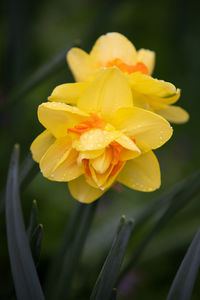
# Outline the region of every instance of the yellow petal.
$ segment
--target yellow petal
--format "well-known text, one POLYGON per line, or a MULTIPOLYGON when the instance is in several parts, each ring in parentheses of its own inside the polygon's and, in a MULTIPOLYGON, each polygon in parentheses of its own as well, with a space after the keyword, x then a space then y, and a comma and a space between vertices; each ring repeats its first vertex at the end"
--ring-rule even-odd
POLYGON ((78 154, 77 152, 72 150, 69 154, 67 158, 53 171, 49 178, 49 179, 57 181, 67 182, 73 180, 83 174, 84 172, 83 168, 77 163, 78 154))
POLYGON ((175 123, 183 123, 187 122, 189 118, 189 114, 182 108, 178 106, 165 106, 163 109, 155 111, 155 112, 159 114, 165 118, 169 121, 175 123))
POLYGON ((168 104, 172 104, 176 102, 177 102, 180 97, 180 89, 177 89, 177 91, 175 95, 174 96, 164 97, 166 98, 151 95, 143 94, 136 92, 133 88, 132 93, 133 91, 133 99, 135 106, 136 106, 152 111, 154 111, 162 109, 168 104))
POLYGON ((42 158, 40 162, 40 168, 42 172, 45 177, 50 177, 50 176, 55 169, 67 158, 71 150, 71 146, 72 142, 70 136, 65 136, 67 137, 60 138, 55 141, 49 148, 48 150, 42 158))
MULTIPOLYGON (((148 100, 148 102, 153 110, 154 112, 154 110, 158 110, 164 108, 166 105, 175 103, 176 102, 177 102, 180 97, 180 89, 177 89, 176 94, 174 96, 164 97, 165 98, 159 97, 161 98, 154 96, 150 96, 148 100)), ((145 95, 143 95, 147 97, 149 96, 145 95)))
MULTIPOLYGON (((141 151, 140 152, 140 153, 135 151, 128 150, 126 149, 124 147, 120 153, 119 160, 122 161, 130 160, 135 158, 141 154, 141 151)), ((143 146, 141 150, 143 151, 145 152, 143 148, 143 146)), ((148 149, 149 151, 149 146, 148 149)))
POLYGON ((68 185, 70 192, 75 199, 83 203, 90 203, 94 201, 100 197, 105 191, 95 188, 86 183, 84 176, 80 176, 80 177, 74 180, 69 182, 68 185))
POLYGON ((177 89, 175 95, 166 97, 164 98, 162 98, 163 103, 169 104, 173 104, 173 103, 177 102, 180 97, 181 90, 179 89, 177 89))
POLYGON ((110 68, 108 69, 102 69, 96 72, 96 74, 93 80, 89 85, 82 97, 78 100, 77 104, 80 109, 85 111, 94 113, 101 112, 102 116, 105 120, 109 121, 112 115, 115 111, 121 107, 131 107, 133 106, 131 89, 129 85, 128 81, 125 75, 121 71, 116 68, 110 68))
POLYGON ((156 157, 151 150, 148 152, 132 160, 127 161, 124 167, 117 177, 117 181, 133 189, 146 192, 153 191, 159 188, 160 186, 160 169, 158 161, 156 157))
POLYGON ((81 167, 77 165, 77 160, 78 154, 76 151, 71 148, 71 139, 69 136, 62 138, 56 140, 56 141, 49 149, 42 158, 40 162, 40 168, 44 176, 51 180, 60 181, 69 181, 74 179, 81 175, 83 171, 81 167))
POLYGON ((145 49, 139 49, 141 50, 137 51, 137 62, 143 62, 147 67, 150 75, 152 74, 154 69, 155 63, 155 53, 156 52, 145 49))
POLYGON ((143 74, 139 72, 136 72, 131 74, 130 73, 129 78, 132 80, 130 81, 133 91, 133 98, 134 96, 134 90, 142 94, 152 96, 160 97, 164 98, 168 98, 177 94, 177 91, 174 85, 168 82, 161 80, 155 79, 148 75, 143 74))
POLYGON ((88 84, 83 82, 81 83, 76 83, 62 84, 56 87, 53 91, 50 97, 48 97, 49 102, 50 101, 57 102, 61 102, 74 105, 75 104, 77 103, 77 99, 82 95, 86 88, 88 84))
POLYGON ((72 48, 67 54, 67 61, 70 68, 76 81, 86 81, 89 75, 95 70, 95 66, 91 57, 84 51, 78 48, 72 48))
POLYGON ((123 171, 124 164, 124 162, 122 166, 116 173, 117 174, 111 175, 113 176, 108 176, 107 180, 103 186, 101 186, 101 189, 106 190, 110 188, 114 183, 115 182, 118 175, 121 171, 122 169, 123 171))
POLYGON ((46 102, 48 103, 43 103, 39 106, 38 111, 38 116, 39 120, 44 127, 46 128, 57 138, 65 136, 67 134, 67 130, 68 128, 72 128, 76 125, 82 121, 84 121, 89 115, 76 108, 63 103, 55 102, 46 102))
POLYGON ((140 147, 141 145, 147 149, 145 151, 152 149, 156 149, 162 145, 171 137, 172 133, 172 129, 169 123, 165 119, 158 115, 149 111, 136 107, 132 108, 122 108, 118 110, 115 114, 113 118, 112 123, 117 129, 122 131, 125 134, 136 139, 136 144, 140 147))
POLYGON ((106 172, 110 165, 112 160, 112 150, 110 148, 106 148, 104 152, 99 156, 96 158, 92 160, 91 159, 91 164, 93 168, 94 168, 96 172, 100 174, 104 174, 106 172))
POLYGON ((81 164, 83 159, 93 159, 101 155, 104 151, 103 147, 102 149, 89 151, 83 151, 79 153, 78 160, 78 164, 81 164))
POLYGON ((102 190, 105 190, 105 184, 108 189, 107 183, 111 172, 112 172, 113 166, 111 165, 106 171, 106 172, 102 174, 96 173, 92 166, 90 166, 90 170, 91 172, 92 178, 91 178, 87 176, 87 177, 86 181, 91 185, 94 187, 99 188, 102 190))
POLYGON ((102 35, 96 42, 90 53, 90 55, 93 59, 95 61, 100 63, 100 65, 105 66, 107 62, 114 60, 115 58, 119 58, 120 59, 127 64, 131 65, 135 63, 136 59, 136 51, 134 46, 126 37, 119 33, 114 32, 112 33, 107 33, 106 35, 102 35))
POLYGON ((140 150, 136 145, 130 138, 125 135, 121 135, 120 137, 116 139, 116 143, 117 142, 122 146, 127 149, 135 152, 139 154, 138 155, 142 152, 140 150))
POLYGON ((42 157, 48 149, 54 142, 55 141, 55 137, 47 130, 45 130, 35 139, 31 145, 30 149, 32 153, 33 157, 33 159, 37 162, 39 162, 40 161, 42 157))
POLYGON ((112 131, 110 132, 98 129, 91 129, 91 130, 81 135, 79 140, 75 140, 73 143, 73 148, 74 148, 78 151, 86 151, 97 150, 105 148, 107 146, 118 137, 122 134, 118 131, 112 131))
POLYGON ((110 174, 112 173, 114 166, 112 165, 111 164, 104 174, 100 174, 95 171, 90 163, 89 168, 90 166, 90 170, 92 177, 86 176, 86 181, 87 183, 95 188, 99 188, 103 191, 105 191, 110 188, 115 181, 120 171, 123 167, 124 163, 123 164, 119 170, 113 175, 110 174))

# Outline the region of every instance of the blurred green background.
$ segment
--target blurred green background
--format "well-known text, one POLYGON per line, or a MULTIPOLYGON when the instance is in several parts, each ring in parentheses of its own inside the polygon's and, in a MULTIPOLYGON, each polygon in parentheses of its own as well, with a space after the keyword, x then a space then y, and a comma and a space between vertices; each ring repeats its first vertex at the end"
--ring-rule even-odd
MULTIPOLYGON (((174 133, 170 141, 156 153, 161 165, 162 177, 162 186, 159 191, 152 193, 138 193, 127 188, 111 190, 105 199, 101 202, 86 244, 81 262, 74 283, 74 299, 84 300, 89 298, 90 292, 109 247, 119 219, 122 214, 135 218, 162 192, 200 167, 199 151, 200 147, 199 122, 200 100, 199 90, 200 78, 200 20, 199 16, 200 2, 181 0, 172 1, 122 0, 77 0, 63 1, 4 0, 1 12, 0 29, 2 45, 0 50, 1 76, 0 104, 5 103, 8 94, 21 87, 26 79, 42 65, 51 60, 76 40, 80 39, 82 48, 88 52, 95 41, 101 34, 114 31, 122 33, 133 42, 137 49, 146 48, 156 51, 156 63, 154 77, 174 83, 183 92, 178 104, 183 107, 190 113, 190 121, 183 125, 173 125, 174 133)), ((169 288, 188 246, 200 224, 200 199, 196 198, 179 213, 156 235, 119 289, 119 300, 134 299, 140 300, 153 299, 165 299, 169 288)), ((17 142, 21 147, 21 162, 26 157, 32 140, 43 130, 37 119, 37 106, 46 100, 56 85, 67 82, 74 82, 67 64, 63 63, 61 67, 24 96, 17 99, 16 103, 8 107, 0 116, 0 183, 1 189, 5 185, 9 161, 13 145, 17 142)), ((41 259, 38 271, 43 284, 45 276, 51 259, 58 247, 70 216, 76 203, 70 196, 65 183, 56 183, 47 180, 38 174, 22 195, 23 210, 26 223, 29 217, 32 200, 36 199, 38 203, 40 221, 44 227, 41 259)), ((0 299, 11 299, 11 278, 7 247, 4 212, 0 214, 0 299)), ((139 232, 136 238, 132 237, 127 253, 129 255, 143 232, 139 232)), ((200 289, 196 285, 193 299, 200 299, 200 289)))

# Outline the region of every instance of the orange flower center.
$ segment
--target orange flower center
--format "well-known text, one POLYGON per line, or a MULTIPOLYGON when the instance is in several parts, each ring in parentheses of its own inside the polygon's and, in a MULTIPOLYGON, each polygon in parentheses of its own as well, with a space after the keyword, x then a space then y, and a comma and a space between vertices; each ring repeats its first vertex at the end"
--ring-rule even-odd
MULTIPOLYGON (((68 129, 68 133, 74 133, 80 135, 92 129, 100 129, 104 130, 106 125, 106 122, 98 117, 98 115, 91 113, 90 114, 92 120, 88 120, 81 122, 77 125, 75 127, 71 128, 68 129)), ((112 152, 112 158, 110 164, 110 168, 112 168, 110 175, 113 176, 121 169, 124 163, 123 161, 120 161, 120 154, 124 147, 117 142, 113 140, 108 147, 112 152)), ((89 159, 83 159, 82 162, 83 167, 87 176, 92 177, 92 176, 89 163, 89 159)), ((133 138, 130 139, 135 143, 137 141, 133 138)))
POLYGON ((82 162, 85 172, 87 176, 92 177, 92 176, 89 166, 89 159, 83 159, 82 162))
POLYGON ((90 121, 88 120, 81 122, 73 128, 69 128, 68 131, 68 133, 75 133, 80 135, 90 130, 95 128, 104 129, 106 125, 106 122, 98 117, 98 115, 91 113, 90 114, 90 115, 93 120, 90 121))
POLYGON ((138 72, 138 71, 144 74, 148 74, 149 72, 147 67, 144 63, 140 62, 138 62, 134 65, 129 65, 123 62, 121 59, 117 58, 113 60, 108 62, 106 65, 106 67, 111 67, 115 66, 119 68, 122 72, 126 72, 126 73, 130 74, 134 72, 138 72))
MULTIPOLYGON (((120 154, 123 149, 123 145, 122 147, 118 142, 114 141, 108 146, 111 149, 112 153, 112 159, 110 165, 110 167, 113 167, 112 172, 111 170, 110 176, 114 176, 122 167, 124 163, 123 161, 120 161, 120 154)), ((83 159, 82 161, 85 172, 87 176, 92 177, 92 176, 89 165, 89 159, 83 159)), ((130 139, 135 143, 137 141, 133 138, 130 139)))

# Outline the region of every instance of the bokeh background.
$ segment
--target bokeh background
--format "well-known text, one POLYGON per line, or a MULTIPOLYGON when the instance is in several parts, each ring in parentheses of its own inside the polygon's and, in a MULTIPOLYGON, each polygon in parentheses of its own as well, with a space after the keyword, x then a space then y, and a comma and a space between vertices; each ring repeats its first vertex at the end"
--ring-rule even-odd
MULTIPOLYGON (((152 1, 144 0, 106 0, 65 0, 50 1, 4 0, 1 11, 0 28, 1 39, 0 60, 1 81, 0 86, 0 104, 5 104, 10 93, 14 94, 35 71, 79 39, 83 49, 89 51, 95 41, 101 34, 114 31, 122 33, 132 41, 137 49, 146 48, 156 51, 156 63, 154 77, 174 83, 183 92, 178 104, 186 109, 190 115, 190 121, 183 125, 173 125, 174 133, 170 141, 156 153, 160 162, 162 174, 162 186, 159 191, 152 193, 140 193, 119 186, 108 193, 107 197, 101 202, 86 244, 80 266, 77 272, 73 289, 74 299, 84 300, 89 298, 90 292, 108 250, 119 219, 122 214, 135 218, 161 193, 199 168, 200 164, 199 154, 200 146, 199 122, 200 102, 199 88, 200 82, 200 2, 181 0, 152 1)), ((169 288, 188 246, 200 224, 200 198, 195 198, 179 213, 153 238, 135 266, 124 280, 119 291, 119 299, 155 300, 165 299, 169 288)), ((17 141, 21 147, 21 162, 26 157, 32 140, 43 130, 37 119, 37 106, 46 100, 55 86, 67 82, 74 82, 67 63, 62 63, 59 68, 27 93, 19 98, 0 114, 0 182, 1 190, 5 184, 9 162, 13 146, 17 141)), ((50 262, 61 241, 69 218, 76 203, 70 196, 65 183, 55 183, 47 180, 39 173, 22 194, 22 203, 25 221, 27 224, 33 199, 38 201, 40 223, 44 226, 41 258, 38 270, 42 283, 45 283, 45 276, 50 262)), ((7 247, 4 212, 1 208, 0 226, 0 299, 9 299, 12 282, 7 247)), ((143 232, 139 232, 136 238, 132 237, 127 253, 129 256, 143 232)), ((200 288, 196 284, 193 299, 200 299, 200 288)))

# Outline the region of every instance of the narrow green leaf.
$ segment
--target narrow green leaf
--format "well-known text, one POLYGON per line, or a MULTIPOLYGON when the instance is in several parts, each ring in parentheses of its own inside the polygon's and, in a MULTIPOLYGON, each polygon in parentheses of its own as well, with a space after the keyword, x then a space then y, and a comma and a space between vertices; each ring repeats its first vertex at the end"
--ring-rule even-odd
POLYGON ((181 264, 173 282, 168 295, 167 300, 189 300, 191 299, 193 287, 196 279, 196 277, 200 267, 200 229, 199 229, 194 238, 181 264))
MULTIPOLYGON (((39 170, 38 164, 37 164, 33 161, 31 153, 29 153, 24 160, 21 166, 20 165, 19 180, 20 191, 23 191, 34 178, 37 174, 38 174, 39 170)), ((5 190, 3 189, 0 194, 0 214, 3 212, 5 203, 5 190)))
POLYGON ((111 295, 110 300, 116 300, 117 298, 117 289, 115 288, 113 288, 111 295))
POLYGON ((112 297, 113 289, 115 285, 117 278, 119 274, 120 268, 125 252, 129 239, 131 233, 133 228, 133 221, 124 222, 126 218, 122 217, 120 224, 113 242, 111 248, 102 268, 95 285, 91 295, 90 300, 108 300, 112 297))
POLYGON ((29 240, 30 241, 33 234, 35 230, 38 225, 38 209, 36 200, 33 200, 31 212, 29 221, 28 230, 27 228, 27 233, 29 240))
POLYGON ((41 250, 42 239, 43 233, 43 228, 42 224, 38 224, 31 236, 30 243, 31 250, 33 259, 34 259, 35 264, 37 267, 39 262, 41 250))
POLYGON ((36 200, 33 200, 31 212, 29 221, 29 225, 27 230, 27 234, 29 242, 31 249, 32 255, 36 266, 38 265, 40 256, 41 246, 42 241, 43 227, 42 225, 38 223, 38 209, 36 200))
MULTIPOLYGON (((170 193, 165 194, 159 198, 159 200, 157 203, 158 208, 162 208, 160 205, 161 203, 165 205, 164 211, 159 218, 152 229, 148 232, 144 238, 134 252, 132 256, 128 262, 120 276, 120 279, 133 267, 151 240, 157 233, 157 232, 161 230, 164 225, 171 220, 171 218, 189 203, 190 203, 192 199, 200 193, 200 171, 197 171, 188 178, 181 183, 182 184, 175 185, 174 189, 171 189, 170 193)), ((144 213, 144 218, 139 219, 139 226, 143 223, 149 215, 144 213)), ((137 219, 136 221, 136 227, 137 225, 137 219)))
POLYGON ((37 163, 33 161, 31 152, 30 154, 29 152, 28 154, 25 158, 21 166, 20 167, 19 178, 20 190, 24 190, 27 186, 34 178, 38 173, 39 171, 39 167, 37 163))
POLYGON ((21 207, 20 202, 19 190, 18 173, 19 149, 19 145, 16 145, 13 152, 11 159, 8 175, 6 193, 6 222, 8 245, 9 254, 13 279, 17 297, 17 299, 22 300, 28 300, 26 299, 35 300, 43 300, 44 298, 43 294, 38 277, 34 264, 29 245, 27 236, 25 230, 21 207))
MULTIPOLYGON (((66 299, 70 293, 73 276, 77 268, 82 252, 89 230, 94 217, 98 201, 88 204, 77 203, 77 210, 72 221, 71 220, 70 227, 66 239, 63 244, 63 247, 60 251, 61 256, 57 259, 58 264, 57 268, 54 268, 55 275, 56 273, 58 277, 54 277, 54 283, 56 278, 56 286, 48 283, 47 298, 55 300, 56 299, 66 299)), ((51 276, 51 280, 53 279, 51 276)))

